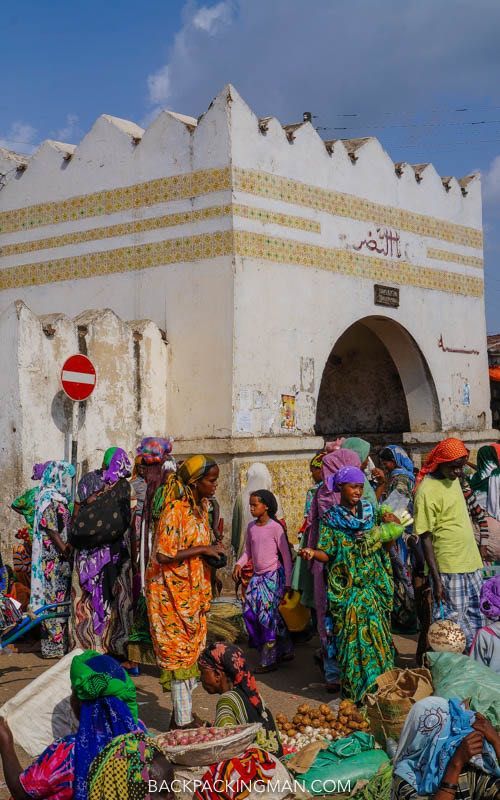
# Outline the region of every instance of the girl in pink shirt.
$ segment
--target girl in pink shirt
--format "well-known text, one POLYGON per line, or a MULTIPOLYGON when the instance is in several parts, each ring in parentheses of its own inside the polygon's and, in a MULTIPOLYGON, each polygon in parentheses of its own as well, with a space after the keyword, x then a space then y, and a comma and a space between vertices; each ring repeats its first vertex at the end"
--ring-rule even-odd
POLYGON ((292 562, 289 543, 283 527, 276 518, 277 504, 275 496, 268 490, 259 490, 250 496, 250 511, 255 520, 248 525, 245 548, 233 571, 233 579, 237 582, 240 578, 242 568, 251 560, 255 571, 246 590, 244 606, 244 618, 249 637, 250 646, 257 648, 260 652, 261 665, 255 669, 256 674, 276 670, 279 661, 285 661, 293 659, 293 645, 288 631, 279 611, 279 606, 286 592, 290 591, 292 567, 292 562))

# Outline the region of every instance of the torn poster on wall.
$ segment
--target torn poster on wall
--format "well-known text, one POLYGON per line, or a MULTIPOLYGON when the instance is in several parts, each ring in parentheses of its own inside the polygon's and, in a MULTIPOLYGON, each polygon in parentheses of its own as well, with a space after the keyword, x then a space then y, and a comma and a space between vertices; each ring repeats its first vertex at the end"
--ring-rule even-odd
POLYGON ((296 426, 296 410, 295 406, 296 400, 295 395, 283 394, 281 396, 281 406, 280 410, 281 414, 281 428, 285 430, 295 430, 296 426))

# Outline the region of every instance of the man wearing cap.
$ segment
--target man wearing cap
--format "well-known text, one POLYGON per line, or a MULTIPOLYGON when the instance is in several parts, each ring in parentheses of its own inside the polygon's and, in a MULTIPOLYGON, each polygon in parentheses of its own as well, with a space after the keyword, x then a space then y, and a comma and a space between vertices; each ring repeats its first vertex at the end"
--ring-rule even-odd
POLYGON ((431 579, 433 600, 432 619, 450 619, 461 627, 465 635, 468 651, 476 633, 484 623, 480 607, 480 597, 483 563, 475 539, 466 503, 459 479, 470 453, 460 439, 450 438, 441 442, 431 451, 418 475, 414 511, 414 533, 421 536, 426 561, 431 579))

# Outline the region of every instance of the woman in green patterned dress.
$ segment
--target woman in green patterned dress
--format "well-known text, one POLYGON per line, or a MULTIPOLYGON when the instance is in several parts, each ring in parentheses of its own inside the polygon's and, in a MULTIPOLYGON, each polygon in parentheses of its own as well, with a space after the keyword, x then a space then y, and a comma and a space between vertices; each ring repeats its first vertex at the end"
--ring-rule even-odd
POLYGON ((314 559, 326 563, 328 607, 333 619, 336 657, 341 672, 342 694, 358 703, 374 687, 377 677, 394 666, 394 651, 391 634, 390 621, 394 590, 391 565, 389 555, 381 541, 395 538, 404 531, 398 520, 392 513, 376 510, 363 497, 364 475, 357 467, 344 467, 334 476, 331 488, 340 491, 340 503, 325 513, 320 522, 320 535, 317 551, 306 547, 299 554, 307 560, 314 559))

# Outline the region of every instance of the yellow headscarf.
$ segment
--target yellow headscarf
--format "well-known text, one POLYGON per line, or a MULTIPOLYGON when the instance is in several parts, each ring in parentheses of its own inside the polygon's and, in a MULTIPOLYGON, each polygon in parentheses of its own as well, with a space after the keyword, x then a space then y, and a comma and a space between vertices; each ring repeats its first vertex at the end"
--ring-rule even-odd
POLYGON ((187 459, 180 465, 175 473, 171 473, 167 478, 164 485, 160 487, 155 494, 153 506, 153 518, 158 519, 166 503, 173 500, 186 499, 192 507, 196 504, 191 487, 195 482, 199 480, 218 464, 212 458, 202 455, 194 455, 187 459))

